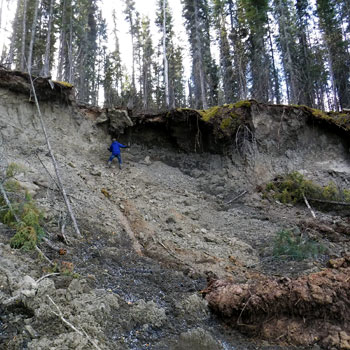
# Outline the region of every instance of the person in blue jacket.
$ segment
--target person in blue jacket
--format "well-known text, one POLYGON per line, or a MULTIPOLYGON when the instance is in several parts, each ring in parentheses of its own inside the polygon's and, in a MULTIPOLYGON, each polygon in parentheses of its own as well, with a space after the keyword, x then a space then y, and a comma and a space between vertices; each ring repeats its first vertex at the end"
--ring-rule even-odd
POLYGON ((111 146, 107 149, 112 153, 108 161, 107 165, 110 167, 113 159, 116 157, 118 158, 119 164, 119 169, 123 168, 122 167, 122 163, 121 152, 120 148, 129 148, 129 146, 126 146, 120 143, 114 138, 113 137, 111 146))

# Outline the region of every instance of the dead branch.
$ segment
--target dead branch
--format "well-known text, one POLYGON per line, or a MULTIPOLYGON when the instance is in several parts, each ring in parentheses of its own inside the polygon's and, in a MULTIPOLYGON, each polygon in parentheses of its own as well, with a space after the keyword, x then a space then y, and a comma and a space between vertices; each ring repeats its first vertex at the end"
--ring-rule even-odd
POLYGON ((63 196, 68 211, 72 220, 75 231, 78 237, 82 237, 72 209, 67 195, 59 172, 58 165, 52 150, 49 138, 47 133, 46 128, 40 108, 33 81, 31 74, 29 74, 29 77, 34 98, 38 113, 40 122, 48 149, 55 171, 59 187, 63 196))
POLYGON ((36 155, 38 159, 47 173, 48 173, 49 176, 57 187, 58 189, 59 190, 60 190, 60 186, 59 185, 49 171, 39 156, 37 152, 36 155))
POLYGON ((173 252, 160 241, 157 241, 159 245, 161 245, 168 253, 170 255, 177 260, 180 260, 173 252))
POLYGON ((60 251, 63 249, 50 242, 50 240, 44 237, 43 239, 42 237, 42 240, 48 247, 57 252, 60 253, 60 251))
POLYGON ((52 266, 56 265, 42 252, 42 250, 37 246, 35 246, 35 250, 40 254, 38 255, 42 257, 52 266))
POLYGON ((57 312, 51 310, 54 314, 60 318, 64 324, 65 324, 70 328, 77 333, 82 336, 85 336, 88 340, 97 350, 101 350, 101 349, 91 338, 84 330, 81 331, 77 328, 71 323, 65 319, 62 312, 57 305, 48 294, 46 296, 49 300, 55 307, 57 310, 57 312))
POLYGON ((171 256, 176 260, 180 262, 180 263, 185 265, 190 266, 190 265, 181 259, 173 253, 171 249, 167 247, 164 243, 158 240, 157 239, 157 243, 163 247, 167 252, 170 256, 171 256))
POLYGON ((306 205, 310 211, 314 219, 315 218, 316 220, 316 216, 315 213, 311 207, 305 195, 303 194, 304 201, 306 205))
POLYGON ((350 202, 343 202, 327 200, 311 198, 309 198, 309 201, 317 202, 322 203, 335 205, 346 206, 350 206, 350 202))
POLYGON ((51 274, 47 274, 39 278, 36 282, 37 283, 38 283, 44 279, 49 277, 54 276, 60 275, 60 273, 49 273, 51 274))
POLYGON ((244 191, 240 194, 233 198, 233 199, 226 203, 227 205, 230 204, 236 200, 240 198, 246 194, 247 192, 246 190, 244 191))
POLYGON ((4 199, 6 204, 11 212, 13 214, 16 221, 16 222, 20 222, 20 221, 14 210, 5 190, 2 183, 0 183, 0 189, 1 195, 2 195, 4 199))

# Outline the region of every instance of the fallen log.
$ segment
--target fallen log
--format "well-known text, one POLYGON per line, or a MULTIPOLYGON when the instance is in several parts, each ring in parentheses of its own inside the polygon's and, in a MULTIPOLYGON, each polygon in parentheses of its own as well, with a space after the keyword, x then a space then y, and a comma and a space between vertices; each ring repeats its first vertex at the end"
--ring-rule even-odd
POLYGON ((350 349, 350 257, 340 259, 338 264, 334 262, 330 265, 336 268, 328 268, 318 272, 292 280, 288 278, 275 279, 267 277, 259 281, 245 284, 238 284, 228 280, 214 280, 210 281, 207 288, 202 292, 208 303, 209 308, 231 326, 249 334, 276 341, 287 341, 296 345, 308 346, 317 342, 328 348, 334 347, 338 349, 350 349))

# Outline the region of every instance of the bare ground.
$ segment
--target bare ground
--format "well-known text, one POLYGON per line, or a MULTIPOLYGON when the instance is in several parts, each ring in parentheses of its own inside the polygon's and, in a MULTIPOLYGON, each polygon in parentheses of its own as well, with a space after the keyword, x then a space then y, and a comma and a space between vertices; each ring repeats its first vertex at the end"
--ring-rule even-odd
MULTIPOLYGON (((72 110, 49 105, 44 108, 55 152, 83 234, 83 239, 76 239, 61 199, 43 165, 52 172, 33 107, 29 105, 18 105, 12 94, 6 93, 1 97, 7 102, 1 111, 2 152, 5 163, 14 162, 24 165, 27 171, 17 179, 33 192, 34 197, 46 214, 45 227, 51 241, 68 251, 64 256, 44 245, 40 246, 47 256, 61 267, 73 267, 78 276, 71 273, 46 278, 39 283, 20 284, 25 276, 31 276, 34 282, 50 271, 45 261, 39 260, 35 253, 27 253, 10 249, 8 243, 12 232, 2 225, 1 242, 0 349, 83 349, 94 348, 85 336, 78 336, 53 313, 55 309, 46 295, 51 296, 68 320, 85 330, 103 349, 285 349, 314 345, 318 342, 317 323, 301 314, 296 317, 276 316, 268 325, 246 336, 211 312, 200 292, 206 288, 208 279, 229 279, 234 286, 255 285, 257 290, 265 283, 267 296, 280 277, 294 278, 298 281, 308 281, 307 273, 320 274, 330 257, 339 257, 349 254, 348 236, 338 228, 347 225, 346 214, 317 212, 317 224, 310 225, 310 212, 304 207, 286 206, 263 199, 257 188, 275 173, 294 169, 326 182, 331 177, 344 182, 348 175, 348 159, 343 157, 343 145, 330 136, 329 148, 323 148, 323 154, 317 154, 318 144, 305 153, 298 151, 270 157, 261 153, 252 155, 254 162, 237 154, 231 158, 217 155, 181 153, 170 144, 141 142, 136 135, 119 140, 131 143, 131 150, 123 152, 124 168, 119 172, 115 163, 111 169, 106 167, 110 138, 91 121, 72 110), (298 227, 328 248, 318 257, 298 262, 273 256, 272 248, 276 233, 281 229, 298 227), (71 244, 66 246, 57 240, 63 220, 71 244), (15 293, 20 294, 20 305, 4 305, 15 293), (295 327, 294 337, 284 334, 285 327, 295 327), (304 340, 301 328, 305 329, 315 338, 304 340), (329 229, 326 234, 317 225, 321 220, 329 229)), ((347 325, 340 326, 334 315, 330 324, 337 329, 339 342, 322 340, 320 346, 342 348, 347 325)), ((247 317, 248 305, 243 297, 235 315, 247 317)), ((284 290, 290 290, 289 280, 282 283, 284 290)), ((280 305, 286 305, 286 297, 281 296, 280 305)), ((275 306, 266 304, 272 310, 275 306)))

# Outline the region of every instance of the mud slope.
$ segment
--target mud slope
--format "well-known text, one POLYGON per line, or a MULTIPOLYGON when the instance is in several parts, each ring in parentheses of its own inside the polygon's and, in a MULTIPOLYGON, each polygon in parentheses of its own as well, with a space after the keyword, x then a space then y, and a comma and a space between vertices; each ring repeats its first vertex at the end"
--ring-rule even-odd
MULTIPOLYGON (((41 102, 41 107, 55 154, 60 165, 60 170, 83 234, 83 239, 77 239, 51 176, 53 171, 34 106, 25 94, 1 88, 0 96, 1 167, 15 161, 27 170, 16 179, 33 194, 36 201, 45 212, 45 228, 51 242, 67 250, 67 254, 61 255, 43 243, 39 246, 59 267, 74 268, 74 272, 49 277, 37 282, 39 278, 50 271, 46 262, 37 258, 36 253, 11 250, 8 244, 13 231, 1 224, 0 285, 0 349, 96 349, 84 332, 102 349, 289 349, 287 343, 276 345, 246 337, 222 324, 209 310, 199 291, 205 289, 207 277, 231 278, 236 283, 264 279, 265 274, 291 276, 320 271, 329 255, 336 256, 349 252, 349 241, 328 235, 318 235, 318 239, 329 249, 316 260, 311 259, 298 262, 275 260, 271 253, 276 232, 286 227, 294 227, 309 219, 311 213, 302 207, 295 208, 264 200, 256 189, 276 175, 296 170, 321 183, 326 183, 331 179, 342 185, 348 181, 350 173, 348 145, 345 139, 334 132, 308 122, 295 110, 284 111, 284 107, 273 108, 254 105, 250 111, 249 126, 255 137, 248 139, 243 152, 232 143, 228 153, 195 153, 178 148, 182 125, 176 127, 176 134, 162 126, 138 125, 123 112, 123 123, 111 122, 111 111, 75 107, 71 104, 41 102), (121 142, 130 143, 131 148, 123 153, 124 167, 120 172, 116 166, 106 168, 110 140, 109 129, 119 136, 121 142), (83 331, 78 335, 56 315, 57 308, 52 301, 57 305, 65 319, 83 331), (70 239, 70 246, 65 246, 57 238, 65 221, 65 233, 70 239)), ((344 220, 339 217, 317 212, 318 218, 325 220, 344 220)))

